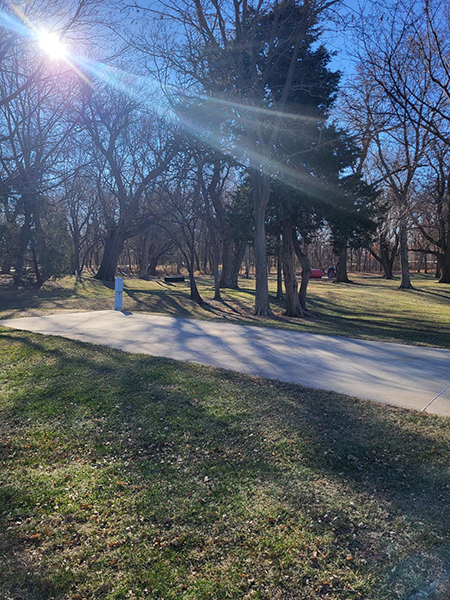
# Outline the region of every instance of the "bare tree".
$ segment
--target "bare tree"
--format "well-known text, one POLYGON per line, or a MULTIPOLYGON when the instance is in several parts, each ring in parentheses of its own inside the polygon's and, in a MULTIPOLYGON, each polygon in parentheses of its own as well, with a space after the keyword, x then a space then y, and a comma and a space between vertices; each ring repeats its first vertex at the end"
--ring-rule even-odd
POLYGON ((21 78, 16 80, 14 87, 0 87, 0 107, 4 106, 18 97, 27 89, 37 85, 48 76, 48 56, 38 50, 37 46, 39 41, 37 32, 48 26, 55 38, 73 40, 88 35, 88 31, 95 28, 98 24, 97 8, 102 0, 32 0, 22 3, 13 3, 1 0, 0 9, 3 15, 2 25, 0 25, 0 68, 3 72, 12 74, 15 70, 15 56, 18 52, 23 56, 34 52, 35 56, 32 68, 23 73, 21 78))
MULTIPOLYGON (((411 120, 408 111, 397 103, 392 101, 386 90, 393 85, 392 74, 385 64, 385 45, 389 43, 388 33, 384 32, 384 36, 380 33, 371 45, 372 38, 365 37, 364 51, 361 50, 357 84, 353 87, 352 98, 356 108, 351 111, 353 123, 360 124, 368 143, 366 153, 372 153, 372 164, 379 174, 379 183, 383 182, 389 189, 392 196, 395 200, 396 209, 398 213, 400 254, 402 270, 401 289, 412 289, 409 270, 408 247, 408 226, 409 204, 414 179, 423 163, 430 140, 429 132, 423 128, 420 120, 411 120)), ((421 90, 417 90, 419 104, 417 108, 418 116, 427 114, 427 108, 424 100, 427 92, 427 87, 425 83, 421 90)), ((413 74, 413 66, 408 60, 408 56, 403 56, 405 71, 413 74)))
POLYGON ((68 40, 78 40, 97 24, 95 12, 100 0, 32 0, 25 3, 1 2, 2 20, 0 31, 0 191, 4 208, 3 218, 8 242, 5 271, 15 264, 14 279, 17 284, 22 278, 26 261, 31 259, 38 283, 45 281, 56 267, 54 247, 50 253, 48 246, 51 236, 48 228, 51 222, 60 227, 61 209, 50 197, 68 171, 63 167, 65 147, 74 129, 72 101, 80 78, 66 61, 52 61, 39 45, 42 36, 51 31, 54 36, 68 40))
POLYGON ((377 248, 373 245, 369 247, 369 252, 383 267, 385 279, 390 280, 394 279, 393 270, 394 266, 394 262, 398 254, 399 243, 398 226, 398 216, 394 200, 386 199, 386 194, 381 198, 382 208, 378 217, 377 238, 377 248))
MULTIPOLYGON (((377 5, 376 12, 362 29, 362 36, 366 71, 370 73, 374 81, 383 91, 391 106, 415 131, 421 130, 423 139, 427 138, 433 144, 435 139, 445 146, 450 146, 450 73, 448 68, 450 53, 450 14, 448 3, 437 0, 427 0, 422 4, 400 0, 393 5, 377 5)), ((444 265, 441 282, 450 284, 450 233, 450 229, 439 235, 439 247, 443 252, 444 265)), ((402 225, 400 233, 401 256, 404 257, 404 228, 402 225)))
POLYGON ((96 278, 108 281, 113 280, 120 254, 123 248, 125 240, 146 229, 149 224, 149 217, 151 210, 151 198, 158 180, 167 170, 178 149, 178 138, 173 128, 167 125, 161 117, 122 93, 106 88, 99 94, 92 93, 92 88, 86 88, 85 93, 85 100, 82 111, 82 122, 92 141, 95 158, 106 200, 104 204, 107 232, 103 255, 96 278), (113 206, 109 203, 113 199, 113 206))
POLYGON ((421 251, 427 253, 434 254, 440 267, 440 283, 450 283, 450 147, 436 139, 430 147, 427 155, 428 159, 428 175, 424 180, 423 188, 419 194, 411 211, 411 219, 418 230, 424 238, 425 243, 421 251))
POLYGON ((80 278, 83 272, 94 237, 94 225, 98 216, 98 192, 96 183, 95 174, 90 168, 81 165, 72 171, 71 176, 66 178, 61 187, 62 200, 61 204, 65 206, 67 221, 73 245, 72 266, 72 273, 80 278))
MULTIPOLYGON (((61 169, 65 146, 73 129, 73 124, 68 121, 67 117, 70 112, 72 94, 77 85, 76 78, 70 70, 62 66, 53 66, 49 71, 46 78, 32 86, 28 85, 21 92, 0 107, 0 126, 3 133, 3 139, 0 149, 0 165, 5 193, 5 202, 12 201, 15 207, 13 212, 21 221, 14 247, 12 251, 14 258, 14 278, 16 283, 21 282, 26 254, 32 240, 36 242, 32 250, 36 254, 36 243, 40 246, 41 252, 45 255, 46 237, 42 228, 43 212, 43 199, 46 194, 57 186, 61 178, 61 169)), ((0 70, 1 89, 17 90, 20 86, 20 81, 27 78, 27 72, 35 68, 33 55, 24 55, 20 48, 15 48, 13 70, 0 70)), ((36 272, 39 281, 43 282, 52 274, 44 267, 42 273, 36 272)))
POLYGON ((140 279, 146 280, 157 275, 156 268, 161 258, 169 252, 170 252, 174 245, 173 242, 166 232, 157 225, 159 219, 153 207, 153 213, 152 222, 144 232, 129 242, 134 249, 138 262, 139 270, 138 275, 140 279))
POLYGON ((189 276, 190 286, 190 299, 201 306, 205 303, 198 290, 195 278, 196 241, 202 216, 202 211, 198 177, 192 171, 193 165, 190 156, 179 156, 176 174, 170 182, 166 181, 158 190, 159 202, 164 205, 164 210, 157 222, 160 227, 164 229, 179 249, 185 260, 189 276))

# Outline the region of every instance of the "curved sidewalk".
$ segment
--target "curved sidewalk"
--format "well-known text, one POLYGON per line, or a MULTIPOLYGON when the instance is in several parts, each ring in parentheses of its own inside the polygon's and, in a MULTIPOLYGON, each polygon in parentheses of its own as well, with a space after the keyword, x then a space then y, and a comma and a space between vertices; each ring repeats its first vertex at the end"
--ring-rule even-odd
POLYGON ((450 416, 450 350, 438 349, 311 334, 278 329, 184 319, 139 313, 130 314, 110 310, 21 318, 0 321, 0 325, 40 333, 105 345, 134 353, 143 353, 212 366, 327 390, 422 411, 428 404, 427 412, 450 416))

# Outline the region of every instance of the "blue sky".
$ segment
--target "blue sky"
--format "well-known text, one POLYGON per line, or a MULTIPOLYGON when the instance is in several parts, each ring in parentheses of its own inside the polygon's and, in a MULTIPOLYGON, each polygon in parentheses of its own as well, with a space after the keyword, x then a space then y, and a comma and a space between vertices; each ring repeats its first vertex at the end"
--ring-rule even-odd
MULTIPOLYGON (((352 56, 352 34, 349 28, 344 26, 332 28, 330 31, 325 31, 323 38, 323 42, 328 49, 337 53, 332 62, 332 68, 337 69, 342 71, 343 75, 351 75, 354 70, 354 64, 352 56)), ((338 5, 338 12, 346 20, 351 19, 352 16, 356 17, 359 13, 362 7, 368 3, 367 0, 363 2, 360 0, 343 0, 342 4, 338 5)))

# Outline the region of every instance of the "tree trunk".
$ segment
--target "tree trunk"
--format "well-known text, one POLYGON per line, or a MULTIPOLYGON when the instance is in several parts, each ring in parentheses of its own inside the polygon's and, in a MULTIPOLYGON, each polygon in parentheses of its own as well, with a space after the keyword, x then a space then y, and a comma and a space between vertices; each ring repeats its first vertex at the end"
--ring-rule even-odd
POLYGON ((447 242, 444 255, 443 256, 441 273, 441 277, 438 283, 445 283, 450 284, 450 229, 447 236, 447 242))
POLYGON ((109 231, 105 244, 103 256, 97 273, 94 277, 102 281, 114 281, 116 271, 120 255, 122 251, 126 237, 125 232, 118 227, 109 231))
POLYGON ((357 269, 360 274, 361 271, 361 261, 363 250, 364 249, 359 249, 358 253, 357 254, 357 269))
POLYGON ((335 281, 341 283, 351 283, 348 277, 347 268, 347 246, 341 249, 338 255, 338 260, 336 266, 336 277, 335 281))
POLYGON ((79 278, 81 275, 82 268, 80 264, 81 260, 80 259, 80 255, 81 237, 80 232, 76 223, 74 223, 71 233, 72 242, 73 246, 72 267, 72 274, 75 275, 79 278))
POLYGON ((149 258, 151 242, 151 238, 152 236, 150 231, 148 231, 145 236, 143 242, 141 252, 138 277, 141 279, 146 280, 148 279, 149 265, 149 258))
POLYGON ((200 274, 201 270, 200 265, 200 260, 197 251, 195 251, 195 262, 197 270, 200 274))
MULTIPOLYGON (((418 264, 416 272, 417 274, 421 274, 420 273, 422 267, 423 259, 423 253, 419 253, 418 264)), ((417 252, 416 255, 417 257, 417 252)))
POLYGON ((283 300, 283 293, 282 274, 281 243, 281 239, 279 236, 278 240, 277 255, 277 285, 276 300, 283 300))
POLYGON ((397 254, 398 244, 397 237, 395 243, 392 249, 391 249, 388 241, 385 234, 380 234, 380 252, 382 261, 382 265, 386 279, 390 280, 394 279, 393 272, 393 266, 395 258, 397 254))
POLYGON ((201 306, 205 303, 204 302, 198 291, 194 275, 193 265, 189 265, 188 270, 189 274, 190 286, 190 299, 194 301, 201 306))
POLYGON ((436 256, 436 266, 435 277, 436 279, 440 279, 442 273, 443 259, 443 255, 439 253, 437 253, 436 256))
POLYGON ((148 270, 148 276, 155 277, 157 276, 157 272, 156 270, 158 263, 159 255, 157 254, 151 257, 149 261, 148 270))
POLYGON ((36 242, 33 246, 33 260, 35 267, 36 282, 39 288, 54 274, 49 270, 49 266, 47 262, 48 252, 47 242, 40 218, 40 205, 36 201, 33 205, 33 217, 35 229, 35 234, 36 242), (41 268, 39 269, 37 258, 36 248, 37 248, 41 263, 41 268))
POLYGON ((302 252, 300 244, 294 231, 293 235, 294 245, 295 252, 302 266, 302 277, 299 294, 299 300, 303 311, 306 312, 307 288, 310 279, 311 273, 311 268, 309 258, 306 252, 302 252))
POLYGON ((248 279, 249 279, 250 264, 250 248, 249 244, 246 244, 245 257, 245 278, 248 279))
POLYGON ((270 194, 270 175, 260 173, 260 164, 250 170, 251 177, 254 223, 255 227, 254 232, 255 283, 255 302, 254 315, 267 316, 271 315, 269 300, 268 285, 266 236, 265 227, 266 210, 270 194))
POLYGON ((254 242, 255 258, 255 289, 255 304, 254 315, 268 316, 270 313, 268 288, 267 257, 265 229, 265 211, 261 215, 262 211, 255 212, 255 238, 254 242))
POLYGON ((401 271, 401 281, 399 289, 413 289, 411 282, 409 268, 408 243, 407 229, 406 220, 406 216, 403 210, 400 219, 399 229, 400 239, 400 249, 401 271))
POLYGON ((385 237, 382 233, 379 238, 380 242, 380 255, 379 257, 373 249, 369 249, 371 256, 373 256, 380 265, 384 272, 384 278, 388 280, 394 280, 393 271, 393 264, 395 259, 396 253, 396 246, 391 250, 390 246, 385 237))
POLYGON ((35 274, 36 280, 35 286, 39 288, 44 284, 40 271, 37 256, 35 246, 33 242, 32 243, 32 248, 33 266, 35 274))
POLYGON ((80 257, 80 253, 79 244, 74 242, 74 251, 72 259, 72 274, 78 276, 76 277, 81 277, 80 257))
POLYGON ((17 285, 22 281, 25 258, 25 256, 29 243, 31 226, 31 213, 26 198, 24 201, 24 221, 21 227, 16 251, 16 255, 14 265, 15 270, 13 280, 15 285, 17 285))
POLYGON ((204 246, 203 263, 203 271, 206 275, 207 272, 208 266, 208 253, 209 241, 208 239, 204 246))
POLYGON ((232 277, 231 281, 232 285, 230 287, 233 289, 239 289, 238 280, 239 274, 246 249, 246 245, 244 241, 240 241, 238 245, 233 259, 232 270, 232 277))
POLYGON ((303 317, 303 312, 298 293, 298 285, 295 273, 295 257, 293 244, 292 227, 292 223, 290 219, 283 220, 282 237, 282 259, 284 278, 286 297, 286 316, 297 317, 303 317))
POLYGON ((12 257, 11 255, 7 254, 3 259, 1 269, 1 273, 3 274, 10 275, 13 262, 12 257))
POLYGON ((220 281, 220 288, 234 288, 233 283, 233 241, 229 232, 223 232, 222 266, 222 273, 220 281))
POLYGON ((220 290, 220 285, 221 281, 219 275, 219 251, 218 244, 215 238, 212 242, 211 252, 212 256, 212 260, 214 283, 214 300, 218 301, 222 301, 220 290))

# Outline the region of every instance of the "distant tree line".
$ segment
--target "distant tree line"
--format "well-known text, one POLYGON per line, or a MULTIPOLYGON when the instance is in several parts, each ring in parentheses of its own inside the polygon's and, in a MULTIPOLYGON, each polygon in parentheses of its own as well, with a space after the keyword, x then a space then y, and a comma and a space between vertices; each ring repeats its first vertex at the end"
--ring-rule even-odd
POLYGON ((449 21, 444 5, 427 2, 420 8, 398 3, 347 25, 358 41, 356 74, 350 82, 329 67, 332 57, 320 38, 331 12, 342 10, 340 0, 318 0, 259 3, 173 0, 119 7, 95 0, 34 0, 23 5, 23 14, 0 1, 0 269, 18 285, 31 280, 39 286, 51 277, 90 271, 100 280, 113 281, 119 266, 144 279, 156 275, 158 264, 169 264, 189 275, 192 300, 202 304, 195 277, 198 272, 210 272, 214 278, 214 298, 220 301, 222 288, 236 288, 242 268, 248 275, 251 261, 256 280, 255 315, 269 315, 268 273, 272 266, 278 269, 278 296, 285 299, 287 315, 301 318, 307 309, 307 289, 311 267, 336 265, 336 281, 348 282, 348 262, 356 269, 377 262, 388 279, 400 260, 402 289, 410 287, 410 253, 435 259, 439 281, 450 284, 449 101, 445 76, 449 55, 449 21), (53 61, 37 44, 36 31, 52 30, 67 47, 67 58, 53 61))

